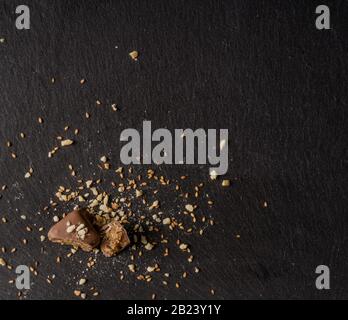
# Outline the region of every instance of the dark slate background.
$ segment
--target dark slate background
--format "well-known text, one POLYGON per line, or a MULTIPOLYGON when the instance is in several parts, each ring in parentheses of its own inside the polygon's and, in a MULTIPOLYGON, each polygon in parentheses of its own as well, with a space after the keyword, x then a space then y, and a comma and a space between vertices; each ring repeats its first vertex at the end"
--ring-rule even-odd
MULTIPOLYGON (((191 237, 190 242, 203 273, 188 278, 178 291, 172 283, 167 289, 155 282, 148 285, 128 277, 122 282, 116 280, 118 258, 112 263, 102 257, 99 267, 88 275, 91 284, 96 285, 104 299, 149 299, 154 291, 159 299, 196 298, 240 299, 253 298, 348 298, 347 187, 347 44, 348 10, 347 1, 324 1, 331 8, 332 30, 320 31, 315 28, 315 7, 323 1, 247 1, 243 0, 219 1, 61 1, 24 1, 31 8, 31 30, 21 31, 15 29, 15 7, 23 2, 0 0, 0 37, 7 39, 0 47, 0 185, 6 184, 8 188, 0 194, 0 217, 7 216, 9 224, 0 224, 0 246, 17 247, 17 253, 1 255, 13 265, 40 263, 38 277, 32 277, 32 288, 27 294, 28 299, 69 299, 81 272, 80 260, 87 260, 83 252, 58 266, 53 262, 57 253, 64 254, 68 250, 48 243, 40 244, 38 232, 27 233, 24 228, 27 224, 48 227, 52 222, 52 215, 38 214, 51 198, 59 184, 68 183, 66 166, 71 162, 86 179, 96 172, 96 164, 101 155, 107 154, 115 164, 119 161, 119 133, 127 127, 141 128, 142 120, 152 120, 154 128, 228 128, 230 132, 230 163, 228 177, 235 180, 232 188, 222 189, 219 183, 208 183, 209 192, 216 201, 215 226, 209 229, 203 238, 191 237), (81 130, 76 146, 48 161, 47 154, 66 124, 81 130), (329 265, 331 272, 331 290, 321 292, 315 288, 315 267, 321 264, 329 265), (12 160, 5 144, 10 139, 19 158, 12 160), (127 53, 136 49, 141 53, 138 62, 131 61, 127 53), (35 171, 33 178, 26 181, 23 176, 31 164, 35 171), (54 272, 57 276, 53 286, 47 285, 45 277, 54 272), (112 113, 109 106, 113 101, 121 107, 119 113, 112 113), (106 106, 99 109, 95 107, 95 99, 100 99, 106 106), (17 135, 23 131, 28 138, 22 141, 17 135), (88 121, 83 117, 87 110, 93 117, 88 121), (84 87, 78 83, 81 78, 88 79, 84 87), (36 123, 39 116, 44 118, 43 126, 36 123), (26 247, 20 240, 25 237, 30 241, 26 247), (20 214, 27 214, 27 222, 19 218, 20 214), (210 288, 215 288, 216 295, 211 297, 210 288), (57 80, 53 86, 49 81, 53 76, 57 80), (268 208, 261 207, 265 200, 268 208)), ((194 181, 208 181, 208 166, 162 166, 156 170, 171 177, 187 172, 194 181)), ((0 268, 0 299, 15 299, 17 291, 7 280, 15 278, 14 272, 0 268)), ((180 261, 174 256, 165 261, 180 272, 180 261)), ((169 193, 166 202, 174 201, 169 193)))

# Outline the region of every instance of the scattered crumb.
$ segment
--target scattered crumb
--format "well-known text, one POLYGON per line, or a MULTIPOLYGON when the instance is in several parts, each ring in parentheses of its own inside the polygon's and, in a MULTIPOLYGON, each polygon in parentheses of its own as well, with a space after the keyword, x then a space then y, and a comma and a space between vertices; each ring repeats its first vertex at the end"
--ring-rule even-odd
POLYGON ((218 176, 216 171, 214 170, 213 169, 210 173, 210 176, 211 180, 216 180, 218 176))
POLYGON ((0 266, 4 267, 5 265, 6 267, 6 261, 2 258, 0 258, 0 266))
POLYGON ((73 144, 74 142, 74 141, 70 139, 65 139, 67 140, 63 140, 61 141, 61 145, 62 147, 66 146, 69 146, 73 144))
POLYGON ((137 60, 139 55, 138 51, 135 51, 135 50, 131 52, 130 51, 129 55, 132 59, 136 61, 137 60))
POLYGON ((225 187, 229 187, 230 185, 230 180, 226 179, 222 181, 222 186, 225 187))

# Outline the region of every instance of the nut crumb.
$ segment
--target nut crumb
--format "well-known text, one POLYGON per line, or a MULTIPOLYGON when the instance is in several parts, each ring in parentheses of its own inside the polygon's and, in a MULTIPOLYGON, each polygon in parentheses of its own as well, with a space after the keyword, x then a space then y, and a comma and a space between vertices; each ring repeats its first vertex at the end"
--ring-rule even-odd
POLYGON ((69 146, 73 144, 74 142, 74 141, 70 139, 65 139, 67 140, 63 140, 61 141, 61 145, 62 147, 66 146, 69 146))
POLYGON ((225 187, 229 187, 230 185, 230 180, 226 179, 222 181, 222 186, 225 187))
POLYGON ((6 261, 2 258, 0 258, 0 266, 4 266, 2 267, 6 266, 6 261))
POLYGON ((129 55, 133 60, 137 61, 139 55, 138 51, 135 50, 131 52, 130 51, 129 55))
POLYGON ((129 266, 128 264, 128 268, 133 274, 135 271, 135 265, 134 264, 130 264, 129 266))

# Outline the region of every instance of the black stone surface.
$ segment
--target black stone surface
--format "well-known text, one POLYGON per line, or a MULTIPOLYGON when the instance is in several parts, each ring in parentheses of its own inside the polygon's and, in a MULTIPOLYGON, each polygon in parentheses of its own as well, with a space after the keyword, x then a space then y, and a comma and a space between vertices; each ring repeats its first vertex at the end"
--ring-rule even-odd
MULTIPOLYGON (((87 275, 90 286, 95 285, 102 294, 97 299, 150 299, 154 291, 159 299, 243 299, 252 298, 321 299, 348 298, 347 230, 347 34, 347 1, 324 1, 331 9, 332 30, 319 31, 315 27, 315 8, 323 1, 189 1, 25 1, 31 10, 31 30, 20 31, 15 28, 15 9, 21 2, 0 0, 0 36, 6 40, 0 44, 0 183, 8 188, 1 192, 0 215, 10 221, 6 224, 0 223, 0 246, 7 247, 7 252, 0 255, 15 267, 20 264, 32 265, 38 260, 38 276, 32 276, 32 288, 26 294, 26 299, 70 299, 89 256, 81 252, 57 265, 54 257, 67 254, 68 249, 47 242, 41 243, 37 229, 42 225, 47 231, 52 222, 52 213, 46 215, 42 210, 60 184, 70 183, 67 165, 72 164, 80 176, 103 175, 95 168, 100 156, 105 154, 119 164, 120 132, 129 127, 141 129, 142 120, 151 120, 154 128, 228 128, 230 132, 230 157, 228 177, 234 180, 233 187, 226 189, 208 180, 208 166, 161 166, 156 169, 162 174, 173 177, 186 173, 195 181, 207 181, 209 194, 215 199, 215 227, 208 228, 204 237, 187 237, 202 273, 189 276, 177 290, 173 281, 166 288, 157 280, 147 284, 136 280, 127 273, 124 281, 118 281, 118 270, 126 269, 128 255, 111 260, 98 257, 98 267, 87 275), (49 160, 47 154, 66 125, 81 129, 76 145, 49 160), (322 264, 329 265, 331 273, 331 290, 318 291, 315 286, 315 268, 322 264), (34 169, 34 176, 27 181, 23 175, 31 165, 34 169), (136 63, 127 54, 134 49, 141 53, 136 63), (111 111, 110 103, 117 103, 121 110, 115 114, 111 111), (48 274, 57 275, 51 286, 45 281, 48 274), (26 232, 25 225, 31 225, 36 231, 26 232), (100 108, 95 106, 96 98, 104 102, 100 108), (26 132, 27 139, 19 139, 19 132, 26 132), (6 148, 6 140, 13 141, 13 148, 6 148), (19 156, 15 160, 10 157, 10 150, 19 156), (91 119, 85 120, 85 111, 91 113, 91 119), (79 82, 81 78, 88 80, 83 87, 79 82), (29 239, 26 246, 21 243, 22 238, 29 239), (37 121, 38 117, 45 119, 41 126, 37 121), (19 218, 23 213, 27 216, 26 222, 19 218), (13 247, 18 248, 15 254, 8 251, 13 247)), ((17 289, 8 280, 15 278, 15 271, 0 267, 0 299, 16 299, 17 289)), ((178 276, 185 269, 174 253, 162 266, 178 276)), ((155 251, 143 263, 152 263, 159 253, 155 251)), ((169 204, 176 200, 168 193, 163 201, 169 204)))

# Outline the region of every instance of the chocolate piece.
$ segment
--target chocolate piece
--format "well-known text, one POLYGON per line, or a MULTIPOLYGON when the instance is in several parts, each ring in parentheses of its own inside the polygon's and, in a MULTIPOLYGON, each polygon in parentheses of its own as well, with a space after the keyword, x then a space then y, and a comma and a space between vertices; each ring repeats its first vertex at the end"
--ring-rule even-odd
POLYGON ((83 251, 90 251, 94 248, 100 243, 100 239, 99 235, 96 231, 91 223, 88 219, 88 213, 84 208, 79 210, 75 210, 68 214, 67 216, 57 223, 49 230, 48 235, 49 240, 53 242, 80 247, 83 251))
POLYGON ((123 227, 118 221, 114 220, 106 225, 101 229, 103 238, 102 236, 101 250, 105 256, 110 257, 120 252, 130 244, 130 241, 126 231, 123 227))

